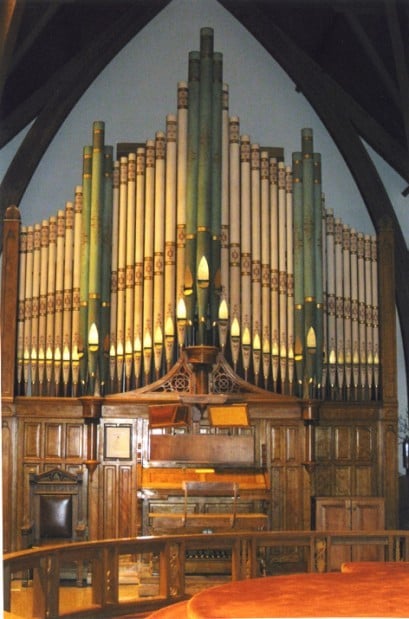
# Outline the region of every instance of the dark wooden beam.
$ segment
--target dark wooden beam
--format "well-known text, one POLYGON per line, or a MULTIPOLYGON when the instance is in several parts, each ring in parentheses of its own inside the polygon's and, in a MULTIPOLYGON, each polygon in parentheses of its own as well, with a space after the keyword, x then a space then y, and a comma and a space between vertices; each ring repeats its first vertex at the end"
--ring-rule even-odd
POLYGON ((351 29, 360 43, 363 51, 370 60, 374 69, 374 73, 377 73, 382 82, 383 85, 399 109, 400 106, 399 92, 396 84, 392 78, 381 58, 375 44, 371 41, 359 20, 354 12, 350 10, 345 10, 345 16, 351 29))
POLYGON ((11 59, 10 66, 11 70, 18 64, 23 56, 29 51, 33 44, 40 36, 49 22, 58 10, 60 5, 57 1, 48 5, 39 19, 33 23, 30 32, 24 37, 24 41, 19 44, 18 49, 15 50, 11 59))
POLYGON ((4 85, 10 65, 11 59, 14 49, 18 30, 24 6, 24 0, 3 0, 0 4, 0 100, 2 94, 4 85))
POLYGON ((398 13, 395 0, 385 1, 385 6, 390 37, 395 62, 397 79, 399 87, 399 93, 400 107, 406 139, 406 146, 409 147, 409 79, 407 62, 398 13))
POLYGON ((23 100, 21 104, 14 108, 12 112, 0 120, 0 148, 2 148, 37 117, 54 92, 59 80, 58 74, 29 97, 23 100))

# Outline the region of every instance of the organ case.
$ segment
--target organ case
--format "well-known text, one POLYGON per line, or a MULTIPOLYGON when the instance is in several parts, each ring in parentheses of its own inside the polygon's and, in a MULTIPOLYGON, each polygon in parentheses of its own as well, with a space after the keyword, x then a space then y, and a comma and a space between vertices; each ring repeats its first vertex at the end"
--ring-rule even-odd
POLYGON ((65 209, 34 227, 21 225, 18 209, 10 205, 5 218, 2 272, 3 493, 12 508, 5 516, 5 549, 19 547, 19 528, 25 516, 28 475, 59 467, 84 474, 89 538, 135 535, 142 531, 142 510, 137 493, 171 484, 180 492, 182 481, 225 480, 240 483, 242 491, 267 498, 270 526, 275 529, 309 528, 312 496, 364 495, 385 497, 387 527, 395 527, 397 494, 397 431, 393 240, 387 221, 375 237, 353 231, 324 206, 320 155, 314 152, 311 129, 301 131, 301 149, 292 155, 292 165, 285 165, 283 149, 260 146, 241 133, 239 118, 229 115, 228 88, 222 84, 221 55, 213 50, 212 31, 202 29, 200 51, 189 53, 188 81, 178 83, 178 111, 166 119, 166 130, 145 143, 121 144, 114 162, 112 147, 104 143, 104 122, 94 122, 92 146, 84 147, 82 183, 65 209), (230 463, 231 443, 246 445, 247 435, 228 428, 211 430, 207 408, 213 401, 226 405, 237 403, 247 406, 254 457, 230 463), (182 428, 173 424, 162 432, 170 457, 153 467, 149 449, 158 440, 149 425, 149 407, 154 404, 189 407, 188 423, 182 428), (195 473, 194 462, 171 457, 179 441, 199 441, 205 436, 217 445, 214 473, 195 473), (128 428, 129 452, 115 459, 105 446, 106 427, 128 428))

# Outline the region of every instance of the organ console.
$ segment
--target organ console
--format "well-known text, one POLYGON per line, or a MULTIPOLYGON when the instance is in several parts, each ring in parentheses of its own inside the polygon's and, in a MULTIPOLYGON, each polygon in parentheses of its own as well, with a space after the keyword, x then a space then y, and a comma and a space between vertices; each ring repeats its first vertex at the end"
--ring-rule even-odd
MULTIPOLYGON (((120 143, 115 161, 113 147, 104 143, 104 121, 94 122, 91 145, 83 147, 83 174, 73 196, 59 212, 34 225, 21 224, 18 209, 11 205, 5 216, 2 275, 2 383, 5 492, 15 515, 5 525, 6 548, 19 546, 18 526, 28 509, 25 495, 29 473, 45 471, 50 465, 84 473, 89 538, 125 536, 154 530, 149 514, 158 509, 167 512, 182 503, 187 482, 236 484, 238 513, 255 513, 254 527, 309 528, 312 496, 338 494, 384 496, 389 507, 387 526, 393 527, 396 519, 396 381, 394 373, 393 241, 388 223, 374 236, 353 230, 325 206, 320 154, 314 151, 312 129, 301 129, 301 144, 288 163, 283 148, 253 144, 235 116, 229 116, 228 86, 222 83, 222 54, 213 50, 213 30, 202 28, 200 50, 189 53, 187 80, 178 83, 177 112, 166 117, 166 128, 144 143, 120 143), (104 427, 110 425, 130 427, 130 458, 106 451, 104 427), (152 424, 152 409, 164 405, 173 415, 163 424, 152 424), (220 415, 231 423, 211 424, 211 406, 222 408, 220 415), (245 409, 247 424, 238 427, 237 420, 245 409)), ((252 519, 236 519, 245 529, 252 519)))

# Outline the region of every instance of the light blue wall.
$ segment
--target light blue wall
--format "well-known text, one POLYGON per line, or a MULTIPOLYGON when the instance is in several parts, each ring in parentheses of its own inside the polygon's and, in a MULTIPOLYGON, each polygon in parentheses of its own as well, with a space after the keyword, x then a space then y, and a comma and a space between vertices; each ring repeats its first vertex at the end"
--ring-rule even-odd
MULTIPOLYGON (((296 92, 294 84, 271 57, 239 23, 214 0, 174 0, 136 36, 94 81, 62 126, 41 162, 20 205, 23 223, 31 224, 53 214, 72 198, 75 186, 81 183, 82 147, 90 141, 93 120, 103 120, 106 124, 106 142, 113 144, 123 141, 143 141, 154 136, 156 130, 164 130, 166 113, 176 113, 176 90, 178 81, 187 79, 187 63, 189 50, 198 49, 200 27, 211 26, 215 34, 215 50, 222 52, 224 61, 224 80, 230 88, 230 114, 240 116, 242 133, 250 134, 252 142, 284 147, 286 162, 291 163, 291 152, 300 149, 300 129, 311 126, 314 131, 314 150, 323 154, 323 189, 326 195, 326 204, 346 223, 366 233, 373 234, 373 227, 363 202, 346 165, 319 119, 301 93, 296 92)), ((406 205, 400 194, 406 184, 377 156, 376 163, 401 220, 405 237, 409 240, 409 219, 406 205)), ((402 348, 399 340, 399 396, 401 413, 406 411, 407 399, 402 348)), ((4 173, 25 131, 0 152, 0 175, 4 173)))

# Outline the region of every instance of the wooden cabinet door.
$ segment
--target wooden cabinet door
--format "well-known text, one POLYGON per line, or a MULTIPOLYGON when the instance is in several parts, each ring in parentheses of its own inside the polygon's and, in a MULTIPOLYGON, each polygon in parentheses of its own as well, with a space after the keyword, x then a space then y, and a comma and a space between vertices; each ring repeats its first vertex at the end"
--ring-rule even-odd
POLYGON ((331 531, 350 530, 351 526, 350 515, 347 502, 344 498, 321 498, 316 500, 316 526, 317 530, 331 531))
MULTIPOLYGON (((363 497, 351 500, 351 529, 359 531, 371 530, 373 531, 385 529, 384 502, 383 498, 363 497)), ((377 561, 384 560, 384 548, 374 545, 361 545, 352 547, 352 561, 377 561)))
MULTIPOLYGON (((323 497, 316 499, 315 504, 316 529, 329 532, 342 531, 379 531, 384 529, 384 499, 379 497, 323 497)), ((350 546, 346 545, 329 547, 329 560, 328 571, 339 570, 343 561, 357 561, 384 560, 384 548, 379 546, 362 544, 350 546)))
MULTIPOLYGON (((324 531, 343 531, 351 529, 351 524, 350 501, 343 498, 326 498, 316 498, 316 529, 324 531)), ((342 563, 351 560, 351 548, 348 546, 335 546, 328 549, 329 553, 329 560, 328 571, 339 570, 342 563)))

